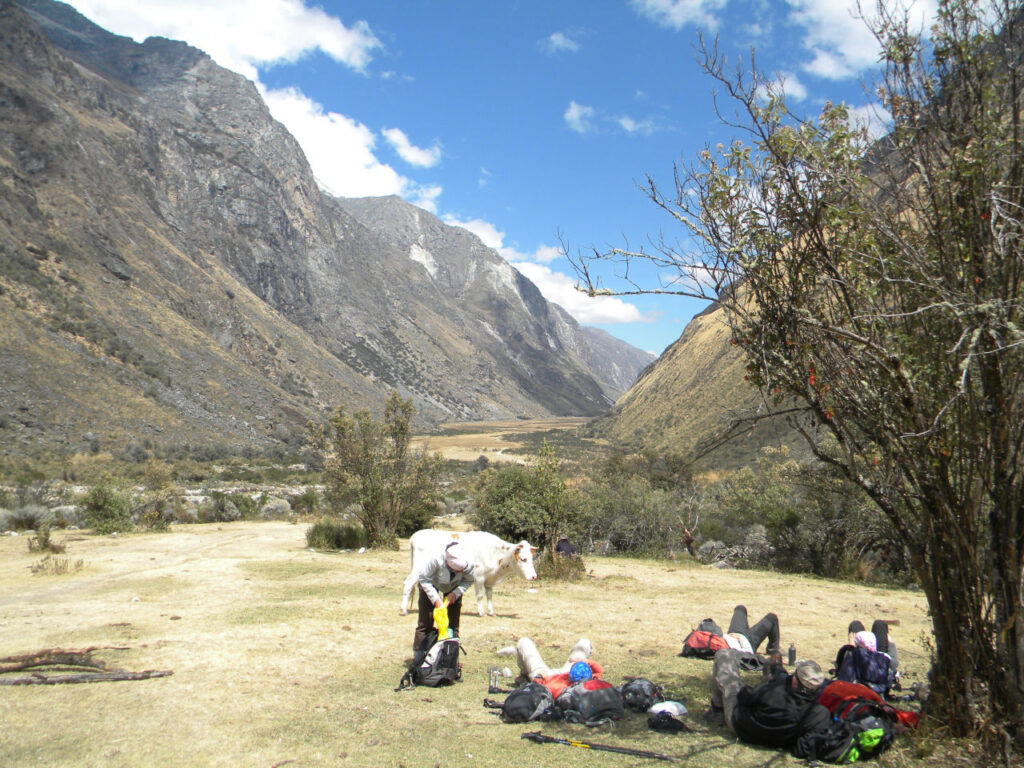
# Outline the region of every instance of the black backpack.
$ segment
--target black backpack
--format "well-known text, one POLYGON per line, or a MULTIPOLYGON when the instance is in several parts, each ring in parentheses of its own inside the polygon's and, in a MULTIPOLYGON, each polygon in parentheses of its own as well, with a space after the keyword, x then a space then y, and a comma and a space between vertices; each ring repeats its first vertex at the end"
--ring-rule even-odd
POLYGON ((619 690, 613 686, 606 684, 602 686, 603 681, 592 680, 575 684, 566 688, 559 696, 556 703, 566 721, 594 727, 624 717, 623 697, 619 690))
POLYGON ((547 687, 538 682, 529 682, 523 686, 510 692, 501 706, 501 719, 507 723, 520 723, 538 720, 553 720, 559 717, 555 707, 555 703, 551 693, 547 687))
POLYGON ((433 629, 428 632, 416 653, 408 669, 401 679, 395 691, 420 685, 434 687, 451 684, 461 680, 461 664, 458 652, 465 653, 465 649, 461 647, 458 637, 453 637, 437 640, 437 630, 433 629))
POLYGON ((840 714, 835 715, 827 733, 818 740, 814 757, 824 762, 845 764, 875 757, 891 747, 896 731, 896 724, 889 707, 867 699, 860 699, 844 705, 840 714))
POLYGON ((837 679, 861 684, 869 687, 884 698, 888 695, 893 684, 895 676, 890 657, 886 654, 861 647, 845 645, 839 649, 835 664, 836 675, 837 679))
POLYGON ((665 699, 661 687, 644 678, 635 678, 623 684, 619 689, 625 707, 635 712, 642 713, 646 712, 655 704, 665 699))

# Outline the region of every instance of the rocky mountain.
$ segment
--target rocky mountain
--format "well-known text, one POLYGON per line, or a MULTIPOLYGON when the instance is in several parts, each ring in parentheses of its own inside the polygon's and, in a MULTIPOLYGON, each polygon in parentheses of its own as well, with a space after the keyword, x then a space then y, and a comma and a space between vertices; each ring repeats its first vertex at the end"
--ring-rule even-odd
POLYGON ((414 399, 422 428, 449 420, 601 414, 652 357, 576 322, 477 237, 397 198, 343 200, 321 193, 298 143, 269 113, 254 85, 183 43, 153 37, 140 44, 104 31, 62 3, 45 0, 0 0, 0 451, 14 454, 147 445, 256 447, 297 440, 305 421, 335 406, 375 409, 392 388, 414 399))

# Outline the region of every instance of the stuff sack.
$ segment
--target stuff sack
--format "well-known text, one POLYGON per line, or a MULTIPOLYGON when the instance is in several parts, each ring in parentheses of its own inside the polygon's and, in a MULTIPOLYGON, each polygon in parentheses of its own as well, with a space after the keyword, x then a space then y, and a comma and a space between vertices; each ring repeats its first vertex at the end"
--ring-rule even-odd
POLYGON ((887 654, 851 645, 843 645, 837 655, 835 667, 837 680, 859 683, 869 687, 881 696, 887 696, 894 682, 895 677, 890 658, 887 654))
POLYGON ((690 632, 684 640, 682 650, 679 655, 684 657, 706 659, 712 659, 718 650, 727 649, 729 646, 722 636, 706 630, 697 629, 690 632))
POLYGON ((428 632, 416 653, 407 671, 400 680, 397 690, 414 687, 418 685, 433 687, 451 684, 461 679, 461 664, 459 656, 460 650, 465 653, 457 637, 449 637, 437 641, 437 630, 433 629, 428 632))
POLYGON ((510 692, 501 706, 501 719, 507 723, 520 723, 538 720, 549 720, 558 719, 554 700, 548 688, 539 682, 531 682, 510 692))
POLYGON ((635 678, 623 684, 619 689, 625 707, 635 712, 644 713, 657 703, 664 700, 662 689, 648 679, 642 678, 635 678))
POLYGON ((597 726, 613 720, 620 720, 624 715, 623 697, 619 690, 606 681, 600 680, 588 680, 568 687, 559 696, 556 703, 564 719, 569 722, 583 724, 589 726, 597 726))
POLYGON ((865 698, 845 702, 839 715, 834 715, 828 731, 818 740, 815 751, 816 759, 831 763, 844 764, 875 757, 891 747, 896 731, 896 721, 886 705, 865 698))

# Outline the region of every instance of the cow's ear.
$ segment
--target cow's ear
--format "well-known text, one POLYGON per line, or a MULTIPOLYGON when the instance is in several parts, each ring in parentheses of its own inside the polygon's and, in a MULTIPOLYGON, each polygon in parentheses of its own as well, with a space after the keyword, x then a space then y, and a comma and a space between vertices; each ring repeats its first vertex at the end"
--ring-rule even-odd
POLYGON ((536 554, 539 550, 539 548, 538 547, 530 546, 530 549, 533 554, 536 554))

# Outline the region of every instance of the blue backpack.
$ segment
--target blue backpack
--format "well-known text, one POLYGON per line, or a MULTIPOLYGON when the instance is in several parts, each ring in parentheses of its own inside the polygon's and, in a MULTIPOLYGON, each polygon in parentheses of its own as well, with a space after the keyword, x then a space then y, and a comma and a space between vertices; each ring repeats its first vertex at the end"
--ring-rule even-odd
POLYGON ((851 645, 843 645, 837 655, 835 667, 837 679, 861 684, 867 686, 884 698, 888 695, 893 684, 895 676, 890 657, 883 653, 851 645))

